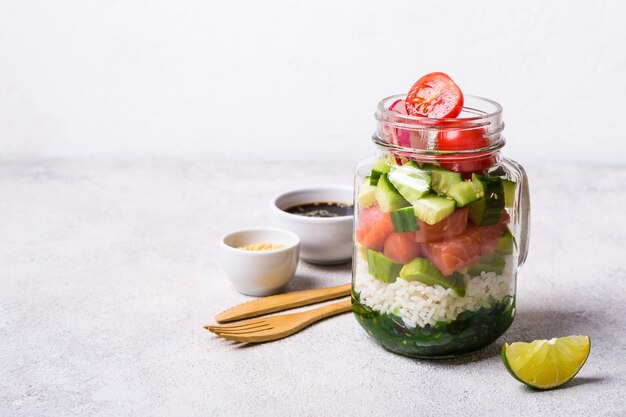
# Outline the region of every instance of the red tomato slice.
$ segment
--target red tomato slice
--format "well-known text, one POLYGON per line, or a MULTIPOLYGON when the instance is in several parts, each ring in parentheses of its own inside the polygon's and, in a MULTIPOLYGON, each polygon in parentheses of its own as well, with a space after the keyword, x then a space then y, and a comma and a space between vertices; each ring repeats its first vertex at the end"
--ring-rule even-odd
POLYGON ((406 110, 405 100, 399 99, 390 105, 389 110, 398 113, 406 115, 408 114, 406 110))
POLYGON ((437 133, 437 149, 444 150, 468 150, 482 148, 488 146, 488 141, 483 135, 483 128, 474 128, 476 129, 462 130, 443 130, 437 133))
MULTIPOLYGON (((398 145, 404 147, 411 147, 410 132, 405 129, 394 128, 392 133, 391 138, 393 142, 398 145)), ((405 100, 397 100, 389 107, 389 111, 404 115, 407 115, 405 104, 405 100)))
POLYGON ((421 245, 415 241, 415 236, 413 232, 408 232, 406 233, 393 233, 388 236, 384 243, 383 254, 387 257, 398 263, 405 264, 417 257, 421 255, 422 252, 421 245))
MULTIPOLYGON (((437 135, 437 149, 442 150, 467 150, 483 148, 489 145, 488 141, 484 136, 482 127, 468 130, 442 130, 437 135)), ((442 156, 438 158, 442 167, 448 169, 459 172, 471 173, 484 170, 495 164, 496 161, 494 156, 490 154, 485 154, 477 153, 469 155, 472 158, 460 158, 453 155, 447 156, 442 156)))
POLYGON ((415 116, 422 116, 432 118, 453 118, 458 116, 462 110, 464 98, 460 89, 449 76, 444 73, 438 72, 433 72, 422 77, 412 86, 406 98, 406 109, 409 114, 415 116))
MULTIPOLYGON (((429 146, 429 140, 428 133, 420 129, 423 121, 427 121, 429 119, 424 119, 417 122, 407 119, 403 119, 402 122, 407 123, 413 123, 416 125, 414 129, 408 128, 395 128, 386 131, 389 132, 389 142, 393 143, 400 146, 410 148, 423 148, 429 146)), ((407 115, 406 109, 405 100, 397 100, 389 107, 389 111, 403 115, 407 115)), ((397 156, 396 159, 399 165, 401 164, 397 156)))
POLYGON ((495 156, 491 154, 485 155, 476 155, 469 159, 460 159, 454 156, 442 156, 438 157, 441 167, 457 172, 461 173, 463 178, 467 179, 471 178, 471 173, 484 171, 495 164, 496 162, 495 156))

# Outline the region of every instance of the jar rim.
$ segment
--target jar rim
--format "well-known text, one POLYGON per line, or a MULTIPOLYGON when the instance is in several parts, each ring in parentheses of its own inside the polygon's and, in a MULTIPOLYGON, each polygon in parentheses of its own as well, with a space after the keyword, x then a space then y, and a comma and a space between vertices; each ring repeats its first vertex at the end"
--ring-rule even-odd
MULTIPOLYGON (((428 123, 433 122, 439 122, 444 120, 448 123, 473 121, 477 121, 501 116, 503 109, 501 105, 495 101, 480 96, 472 95, 464 95, 465 99, 469 98, 476 101, 486 103, 493 106, 494 110, 489 112, 471 107, 463 106, 463 111, 476 114, 481 116, 474 117, 440 118, 432 118, 420 116, 404 115, 390 110, 386 104, 387 102, 401 100, 406 98, 406 94, 402 93, 403 94, 395 94, 384 98, 377 103, 377 121, 378 119, 378 111, 382 115, 388 114, 393 115, 398 118, 415 121, 423 121, 428 123)), ((438 125, 431 125, 434 127, 438 125)))
POLYGON ((375 117, 379 125, 377 132, 372 139, 375 144, 388 150, 408 153, 428 155, 463 155, 468 158, 477 153, 492 153, 497 151, 505 145, 505 140, 501 133, 505 127, 502 121, 502 106, 495 101, 483 97, 472 95, 465 95, 465 102, 461 113, 469 116, 453 118, 433 118, 403 114, 388 109, 395 102, 406 98, 406 94, 395 94, 382 99, 378 102, 375 117), (433 142, 426 146, 406 146, 386 140, 380 133, 386 130, 382 126, 395 130, 418 131, 428 133, 446 131, 464 131, 480 129, 487 140, 487 145, 481 148, 444 150, 435 149, 433 142))

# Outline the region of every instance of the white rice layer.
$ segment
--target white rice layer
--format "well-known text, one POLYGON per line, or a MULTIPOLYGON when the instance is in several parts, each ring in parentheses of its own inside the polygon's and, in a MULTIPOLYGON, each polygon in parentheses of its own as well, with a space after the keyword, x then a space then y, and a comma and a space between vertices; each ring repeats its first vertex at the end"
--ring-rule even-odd
POLYGON ((451 289, 444 289, 441 285, 428 286, 416 281, 407 281, 398 277, 394 283, 388 284, 381 281, 369 274, 367 262, 359 257, 356 261, 355 288, 356 292, 360 294, 360 302, 376 311, 400 316, 407 327, 414 328, 418 326, 434 325, 438 322, 455 320, 459 314, 465 311, 476 311, 483 307, 489 307, 511 294, 512 269, 511 260, 508 259, 502 276, 492 272, 481 272, 480 276, 471 277, 466 274, 464 278, 466 286, 466 295, 462 297, 458 295, 451 289))

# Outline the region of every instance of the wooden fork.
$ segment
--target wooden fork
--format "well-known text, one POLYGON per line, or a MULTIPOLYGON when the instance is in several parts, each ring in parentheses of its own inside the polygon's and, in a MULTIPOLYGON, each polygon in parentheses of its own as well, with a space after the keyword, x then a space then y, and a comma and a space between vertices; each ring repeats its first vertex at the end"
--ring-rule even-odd
POLYGON ((208 330, 221 337, 239 342, 264 342, 276 340, 289 336, 297 332, 307 326, 315 322, 334 315, 346 312, 351 310, 351 299, 346 300, 303 312, 280 315, 258 319, 252 319, 238 322, 234 324, 213 326, 209 325, 203 326, 208 330))
POLYGON ((348 283, 343 285, 332 287, 303 290, 270 296, 264 297, 235 306, 218 314, 215 319, 219 324, 246 319, 303 306, 342 297, 350 294, 352 284, 348 283))

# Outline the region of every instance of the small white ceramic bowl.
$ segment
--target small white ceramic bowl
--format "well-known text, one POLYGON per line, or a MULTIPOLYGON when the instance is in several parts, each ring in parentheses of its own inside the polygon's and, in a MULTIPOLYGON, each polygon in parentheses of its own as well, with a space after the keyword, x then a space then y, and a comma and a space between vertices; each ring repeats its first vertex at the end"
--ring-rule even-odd
POLYGON ((330 217, 326 218, 314 217, 308 217, 290 213, 285 210, 298 205, 319 202, 334 202, 353 205, 353 191, 351 187, 337 186, 318 186, 298 189, 283 193, 272 199, 271 204, 271 209, 273 216, 273 223, 278 227, 292 231, 300 237, 301 243, 301 259, 314 264, 331 265, 348 262, 352 258, 353 248, 353 216, 330 217))
POLYGON ((226 235, 221 239, 222 265, 227 275, 238 291, 244 294, 254 296, 264 296, 280 292, 283 288, 293 277, 298 263, 300 246, 300 240, 297 235, 286 230, 265 228, 263 229, 252 229, 237 231, 226 235), (283 244, 283 248, 265 251, 254 251, 239 249, 239 247, 263 242, 275 244, 283 244))

